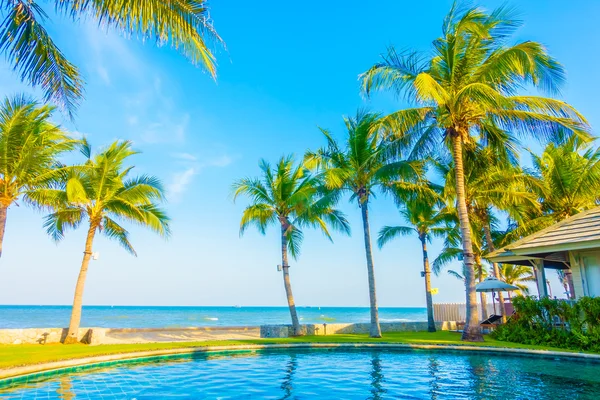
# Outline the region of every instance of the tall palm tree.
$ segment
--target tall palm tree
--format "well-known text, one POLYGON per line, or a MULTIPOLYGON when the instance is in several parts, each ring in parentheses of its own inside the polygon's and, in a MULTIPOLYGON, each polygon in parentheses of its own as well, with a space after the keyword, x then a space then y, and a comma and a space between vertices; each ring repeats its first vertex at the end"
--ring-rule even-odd
POLYGON ((432 236, 440 237, 445 235, 446 232, 445 225, 452 216, 439 208, 439 200, 434 196, 415 195, 404 201, 399 201, 403 206, 400 210, 402 217, 410 226, 385 226, 379 231, 378 244, 380 248, 393 239, 399 236, 417 235, 421 245, 423 260, 423 270, 425 281, 426 303, 427 309, 428 331, 432 333, 436 331, 434 319, 431 286, 431 273, 427 247, 427 244, 431 242, 432 236))
POLYGON ((368 94, 377 89, 391 90, 417 103, 416 107, 397 111, 385 117, 382 122, 390 127, 390 131, 415 144, 414 155, 418 156, 436 147, 442 140, 448 145, 454 161, 457 201, 466 274, 467 323, 463 332, 463 340, 476 341, 483 340, 477 321, 475 283, 473 270, 474 260, 470 225, 465 196, 463 152, 478 141, 500 147, 512 133, 527 134, 543 139, 562 129, 564 133, 589 137, 587 122, 574 108, 561 101, 545 97, 516 94, 525 86, 532 86, 556 94, 565 77, 562 66, 548 54, 543 46, 529 40, 508 47, 507 41, 519 24, 512 18, 510 8, 503 7, 489 13, 479 8, 460 8, 455 4, 444 20, 441 37, 433 41, 433 52, 427 56, 412 52, 399 53, 392 47, 380 63, 376 64, 361 76, 363 91, 368 94))
POLYGON ((550 216, 552 222, 557 222, 583 211, 597 206, 600 201, 600 193, 592 189, 600 186, 600 148, 593 148, 588 144, 574 138, 561 145, 552 143, 548 144, 541 155, 532 154, 533 162, 532 174, 540 183, 538 193, 543 215, 550 216))
MULTIPOLYGON (((500 270, 501 278, 507 283, 511 285, 517 286, 519 289, 519 294, 529 294, 529 289, 526 283, 529 282, 534 282, 536 279, 530 267, 518 265, 507 264, 503 264, 500 270)), ((511 298, 511 294, 509 291, 509 298, 511 298)))
MULTIPOLYGON (((57 12, 78 21, 82 18, 91 17, 97 20, 100 24, 114 28, 121 32, 145 39, 153 39, 159 44, 169 44, 183 53, 192 63, 203 65, 211 75, 215 76, 215 59, 206 41, 221 42, 210 20, 206 0, 68 0, 53 0, 57 12)), ((83 93, 84 82, 77 67, 70 62, 54 42, 44 26, 49 17, 39 3, 33 0, 5 0, 0 3, 3 20, 0 26, 0 51, 7 57, 14 70, 19 73, 21 80, 33 86, 40 86, 44 93, 44 101, 53 101, 67 111, 71 118, 83 93)))
POLYGON ((75 143, 68 135, 57 126, 50 122, 54 107, 39 104, 23 95, 5 98, 0 105, 0 257, 2 252, 8 209, 21 198, 28 202, 28 195, 32 190, 47 186, 57 177, 56 165, 58 156, 63 153, 72 149, 75 143))
POLYGON ((251 204, 245 208, 240 225, 240 234, 244 233, 248 226, 253 225, 264 235, 269 225, 279 223, 281 232, 281 244, 283 280, 292 322, 293 335, 300 335, 301 331, 290 281, 288 255, 288 249, 293 258, 298 258, 303 237, 302 227, 317 227, 331 240, 328 225, 335 229, 350 234, 349 224, 341 212, 333 208, 336 198, 335 194, 325 193, 319 176, 311 175, 303 164, 294 165, 293 156, 281 157, 274 169, 266 160, 261 160, 260 165, 262 176, 258 178, 244 178, 234 183, 234 201, 240 194, 250 198, 251 204))
MULTIPOLYGON (((445 235, 444 244, 442 250, 434 260, 432 264, 433 271, 437 276, 446 267, 453 262, 461 260, 463 252, 461 246, 460 233, 457 221, 455 210, 449 208, 448 212, 455 216, 455 221, 449 221, 445 227, 445 235)), ((483 256, 485 253, 482 240, 483 236, 481 227, 471 219, 471 230, 476 233, 473 237, 473 255, 474 261, 473 270, 476 281, 480 283, 488 276, 483 260, 483 256)), ((482 307, 481 320, 487 319, 487 297, 485 292, 480 292, 480 299, 482 307)), ((453 270, 448 270, 448 273, 465 282, 467 274, 466 268, 463 263, 462 272, 457 272, 453 270)))
POLYGON ((347 131, 344 145, 340 145, 327 130, 322 130, 328 145, 316 151, 308 151, 305 156, 306 164, 322 172, 326 187, 339 193, 349 192, 352 200, 356 200, 361 210, 368 277, 370 305, 370 337, 381 337, 376 294, 375 274, 369 223, 369 204, 375 188, 398 177, 420 177, 422 162, 401 160, 398 156, 399 152, 398 144, 384 140, 378 123, 379 115, 359 111, 355 117, 344 119, 347 131))
POLYGON ((115 240, 132 255, 137 255, 129 240, 129 232, 117 222, 120 221, 131 222, 150 229, 162 236, 169 236, 169 218, 157 204, 164 199, 164 190, 159 180, 155 177, 144 175, 129 177, 132 167, 124 165, 128 158, 137 153, 131 149, 131 143, 127 141, 117 141, 93 157, 88 143, 84 143, 83 152, 87 159, 85 165, 68 169, 59 188, 43 189, 32 192, 30 198, 42 202, 53 209, 52 213, 46 217, 45 226, 49 235, 56 241, 61 240, 69 228, 76 228, 84 222, 88 224, 84 253, 76 285, 69 327, 64 343, 68 344, 77 342, 81 317, 84 286, 93 249, 93 242, 97 233, 102 233, 109 238, 115 240))
MULTIPOLYGON (((537 185, 536 180, 526 173, 518 164, 517 156, 512 150, 503 149, 499 151, 492 147, 477 146, 464 153, 465 182, 465 200, 470 221, 472 225, 471 230, 483 234, 481 241, 483 247, 482 254, 494 251, 496 247, 493 239, 497 226, 494 212, 498 210, 505 212, 515 220, 520 220, 522 214, 539 209, 538 197, 530 189, 537 185)), ((437 172, 445 178, 444 194, 447 201, 455 201, 456 197, 455 173, 452 163, 441 161, 436 162, 437 172)), ((492 263, 494 277, 500 278, 498 263, 492 263)), ((501 313, 505 316, 503 294, 499 293, 501 313)), ((476 259, 476 269, 481 270, 476 259)), ((485 293, 481 293, 482 301, 485 297, 485 293)), ((481 256, 475 251, 475 257, 481 256)), ((510 143, 509 148, 513 147, 510 143)))

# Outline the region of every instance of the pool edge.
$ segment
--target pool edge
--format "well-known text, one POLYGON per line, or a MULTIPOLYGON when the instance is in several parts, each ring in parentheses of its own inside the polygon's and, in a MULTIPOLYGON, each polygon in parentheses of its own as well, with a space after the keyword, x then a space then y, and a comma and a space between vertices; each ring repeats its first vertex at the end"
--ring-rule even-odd
POLYGON ((9 384, 20 381, 52 374, 78 367, 94 368, 106 363, 118 363, 119 361, 132 360, 142 361, 156 357, 200 353, 237 352, 272 349, 350 348, 387 349, 420 350, 434 350, 465 352, 471 352, 506 354, 517 356, 531 356, 545 358, 579 359, 600 362, 600 354, 578 353, 572 352, 481 346, 459 345, 418 344, 382 343, 290 343, 286 344, 256 344, 240 345, 193 347, 134 352, 79 358, 26 366, 0 370, 0 388, 9 384))

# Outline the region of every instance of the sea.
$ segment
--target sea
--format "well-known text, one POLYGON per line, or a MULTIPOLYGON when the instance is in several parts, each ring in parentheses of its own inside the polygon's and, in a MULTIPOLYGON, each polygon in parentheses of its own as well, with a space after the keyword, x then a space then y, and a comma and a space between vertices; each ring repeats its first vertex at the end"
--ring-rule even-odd
MULTIPOLYGON (((129 328, 158 328, 220 326, 253 326, 269 324, 290 324, 290 316, 288 307, 198 306, 83 306, 81 327, 129 328)), ((44 328, 68 326, 71 306, 0 305, 0 329, 15 328, 44 328)), ((296 307, 301 323, 308 324, 339 323, 357 323, 370 321, 369 307, 296 307)), ((382 307, 379 310, 380 322, 405 322, 426 320, 426 308, 382 307)))

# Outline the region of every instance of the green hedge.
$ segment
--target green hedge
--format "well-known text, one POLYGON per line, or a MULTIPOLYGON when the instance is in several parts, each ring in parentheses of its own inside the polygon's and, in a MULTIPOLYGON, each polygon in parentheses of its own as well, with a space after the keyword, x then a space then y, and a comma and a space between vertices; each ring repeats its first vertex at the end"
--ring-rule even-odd
POLYGON ((549 298, 537 299, 533 297, 517 297, 512 300, 515 309, 515 313, 506 324, 500 325, 492 334, 494 338, 498 340, 531 345, 543 345, 574 350, 600 352, 600 297, 584 297, 577 301, 554 300, 549 298))

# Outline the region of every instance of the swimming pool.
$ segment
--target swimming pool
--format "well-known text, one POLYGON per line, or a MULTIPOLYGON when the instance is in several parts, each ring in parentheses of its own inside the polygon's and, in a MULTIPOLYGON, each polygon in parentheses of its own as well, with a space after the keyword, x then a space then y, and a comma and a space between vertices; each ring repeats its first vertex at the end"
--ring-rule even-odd
POLYGON ((196 354, 125 363, 108 367, 88 369, 68 374, 60 373, 46 378, 0 386, 0 399, 119 399, 208 398, 231 399, 262 398, 281 399, 379 399, 396 398, 419 399, 600 399, 600 364, 577 361, 454 352, 445 352, 359 349, 355 350, 317 349, 313 350, 269 350, 250 352, 219 354, 196 354))

